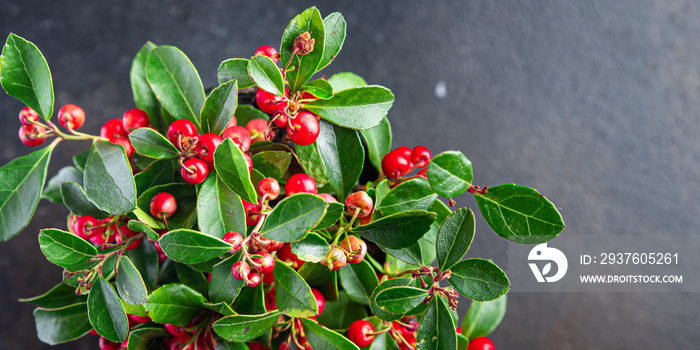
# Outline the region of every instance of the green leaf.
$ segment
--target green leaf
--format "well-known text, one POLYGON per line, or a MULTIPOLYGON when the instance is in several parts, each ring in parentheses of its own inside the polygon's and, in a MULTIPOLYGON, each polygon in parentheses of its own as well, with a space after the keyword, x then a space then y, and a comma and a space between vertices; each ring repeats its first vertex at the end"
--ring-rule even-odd
POLYGON ((144 305, 149 315, 154 322, 164 324, 172 324, 183 327, 186 325, 203 310, 203 304, 207 301, 202 295, 190 288, 182 284, 169 284, 161 287, 152 293, 149 297, 149 302, 144 305))
POLYGON ((382 171, 381 163, 384 156, 391 150, 392 136, 391 127, 388 118, 385 116, 377 125, 371 128, 360 131, 367 145, 370 160, 372 164, 378 171, 382 171))
POLYGON ((366 308, 350 300, 344 291, 340 291, 338 294, 338 300, 333 302, 326 302, 324 312, 317 317, 319 323, 331 329, 337 330, 346 329, 355 321, 367 317, 366 308))
POLYGON ((255 84, 248 74, 248 69, 249 59, 236 58, 226 60, 221 63, 218 69, 217 74, 219 84, 223 84, 232 80, 236 80, 238 83, 238 88, 243 89, 254 86, 255 84))
POLYGON ((158 160, 152 163, 138 174, 134 175, 134 179, 138 196, 142 195, 148 189, 155 186, 168 184, 174 182, 175 176, 175 171, 181 168, 175 159, 165 159, 163 160, 158 160))
POLYGON ((117 270, 116 283, 117 290, 121 298, 128 303, 133 304, 142 304, 148 301, 148 293, 143 279, 138 270, 131 261, 128 256, 122 256, 117 270))
POLYGON ((333 86, 334 91, 339 91, 362 86, 368 85, 366 81, 361 77, 351 72, 343 72, 332 75, 327 81, 333 86))
POLYGON ((305 193, 299 193, 286 198, 279 202, 267 217, 260 231, 261 235, 273 240, 284 242, 293 242, 301 239, 322 220, 325 214, 327 205, 324 199, 314 195, 305 193))
POLYGON ((208 294, 213 303, 224 302, 231 304, 235 300, 244 284, 243 280, 235 279, 232 275, 231 271, 233 264, 240 260, 242 254, 238 253, 231 257, 215 265, 214 265, 208 294))
POLYGON ((246 342, 254 339, 262 335, 277 323, 280 314, 277 310, 260 315, 235 315, 222 318, 213 323, 212 327, 217 334, 226 340, 232 342, 246 342))
POLYGON ((457 333, 457 350, 468 350, 468 346, 469 340, 468 338, 459 333, 457 333))
POLYGON ((377 305, 376 300, 378 294, 385 290, 389 288, 400 286, 411 286, 413 279, 411 278, 396 278, 394 279, 386 280, 375 289, 370 297, 370 307, 373 314, 379 318, 386 321, 391 321, 400 319, 404 314, 398 314, 390 313, 382 309, 377 305))
POLYGON ((282 38, 280 54, 283 66, 291 59, 286 77, 292 94, 299 90, 317 70, 324 54, 325 34, 324 23, 319 11, 315 6, 304 11, 298 15, 290 22, 285 31, 282 38), (292 56, 294 48, 293 42, 299 35, 308 31, 314 42, 313 50, 309 53, 305 55, 296 54, 292 56))
POLYGON ((322 285, 325 282, 331 277, 331 271, 327 267, 320 264, 320 263, 306 262, 301 265, 298 271, 299 275, 311 286, 317 287, 322 285))
POLYGON ((84 187, 87 198, 99 209, 111 214, 119 215, 131 212, 136 206, 136 190, 131 168, 123 148, 119 145, 104 141, 95 141, 91 147, 84 173, 84 187))
POLYGON ((219 256, 231 250, 232 245, 220 239, 200 232, 184 229, 180 229, 171 231, 163 235, 158 241, 163 252, 172 259, 178 262, 189 264, 194 264, 203 262, 219 256))
POLYGON ((282 263, 277 263, 274 268, 275 292, 275 298, 278 310, 286 315, 293 317, 310 317, 318 314, 318 306, 309 286, 300 275, 291 268, 282 263))
POLYGON ((420 324, 416 338, 417 340, 416 344, 418 350, 457 349, 457 343, 455 326, 444 302, 440 296, 435 296, 420 320, 420 324))
POLYGON ((343 214, 344 210, 344 204, 337 202, 332 202, 327 204, 328 206, 325 215, 321 221, 316 227, 321 229, 330 227, 336 223, 340 218, 343 214))
POLYGON ((253 203, 257 203, 257 192, 251 181, 246 162, 242 152, 230 139, 225 139, 216 149, 214 155, 215 167, 217 171, 217 175, 227 186, 244 200, 253 203))
POLYGON ((238 84, 236 80, 231 80, 215 88, 207 97, 203 105, 201 113, 202 129, 206 132, 214 133, 218 135, 222 133, 234 115, 238 102, 238 84))
MULTIPOLYGON (((171 194, 175 197, 177 205, 177 210, 171 217, 167 219, 169 229, 173 230, 181 228, 188 229, 192 228, 196 221, 196 212, 197 200, 195 187, 184 183, 170 183, 172 184, 162 185, 152 187, 140 195, 137 203, 140 210, 147 214, 145 218, 137 216, 139 220, 147 223, 150 227, 159 229, 163 226, 157 227, 151 224, 146 218, 153 220, 157 220, 150 215, 150 201, 155 195, 161 192, 166 192, 171 194)), ((155 222, 163 222, 159 220, 155 222)))
POLYGON ((281 151, 265 151, 254 154, 251 158, 253 162, 254 168, 260 172, 266 177, 272 177, 279 181, 282 181, 284 175, 288 169, 293 157, 292 153, 281 151))
POLYGON ((258 119, 269 120, 269 115, 261 111, 261 110, 250 105, 245 104, 243 105, 239 105, 236 110, 235 114, 237 121, 237 125, 245 126, 249 122, 254 119, 258 119))
POLYGON ((168 129, 161 113, 161 105, 151 88, 146 77, 146 61, 149 54, 157 46, 150 41, 144 44, 133 60, 130 72, 130 79, 133 96, 136 106, 147 113, 149 117, 149 123, 162 133, 168 129))
POLYGON ((302 90, 311 94, 318 98, 325 99, 330 99, 333 95, 333 88, 327 80, 323 79, 316 79, 305 84, 302 90))
POLYGON ((246 230, 245 217, 245 213, 240 198, 224 184, 218 176, 209 176, 202 185, 199 192, 197 203, 198 224, 201 232, 221 239, 228 231, 238 232, 244 234, 246 230))
POLYGON ((330 183, 338 196, 339 199, 344 200, 356 184, 362 171, 364 160, 364 149, 358 133, 356 131, 340 127, 321 120, 320 129, 320 133, 315 143, 322 161, 328 173, 330 183))
POLYGON ((54 96, 51 73, 45 59, 39 49, 33 43, 12 33, 8 37, 0 57, 0 82, 8 95, 15 97, 34 110, 48 122, 53 112, 54 96))
POLYGON ((93 258, 97 255, 98 251, 92 244, 77 236, 68 232, 56 229, 43 229, 39 235, 40 249, 49 261, 70 271, 74 271, 75 267, 85 264, 89 259, 93 258))
POLYGON ((359 226, 352 229, 352 232, 358 233, 381 246, 392 249, 399 249, 409 247, 419 240, 429 229, 436 216, 436 214, 420 210, 415 211, 407 211, 391 215, 381 218, 366 225, 359 226))
POLYGON ((438 233, 436 243, 436 249, 439 269, 445 271, 461 260, 468 250, 472 242, 475 232, 475 221, 473 212, 468 208, 461 208, 449 216, 442 224, 438 233))
POLYGON ((436 221, 432 223, 430 229, 419 241, 420 246, 423 253, 423 264, 428 266, 433 264, 436 259, 436 251, 435 244, 440 227, 439 223, 436 221))
POLYGON ((72 305, 54 309, 36 308, 33 313, 35 320, 38 339, 49 345, 54 345, 74 340, 79 338, 88 333, 93 328, 88 319, 88 315, 86 303, 80 303, 72 305))
POLYGON ((149 214, 143 211, 138 207, 131 213, 141 222, 142 222, 152 229, 161 230, 165 228, 163 222, 159 221, 149 214))
POLYGON ((382 215, 386 216, 410 210, 428 210, 438 196, 431 189, 427 181, 420 178, 415 178, 400 184, 389 191, 383 198, 378 208, 382 215))
POLYGON ((376 335, 375 339, 370 346, 365 349, 370 350, 400 350, 399 346, 395 340, 386 332, 376 335))
POLYGON ((439 199, 436 199, 428 210, 428 211, 433 212, 437 214, 436 222, 441 223, 450 215, 452 214, 452 210, 443 202, 439 199))
POLYGON ((261 314, 266 312, 265 305, 265 295, 262 283, 255 287, 242 288, 233 305, 233 309, 240 314, 261 314))
POLYGON ((352 350, 360 350, 357 346, 349 340, 341 335, 329 329, 318 324, 314 321, 307 319, 300 319, 305 329, 305 334, 308 341, 312 348, 317 349, 329 349, 352 350))
POLYGON ((161 339, 172 337, 164 328, 147 327, 135 329, 130 331, 128 339, 128 350, 147 350, 157 348, 159 342, 163 342, 161 339))
POLYGON ((73 156, 72 159, 73 163, 77 169, 81 171, 81 174, 84 170, 85 164, 86 164, 88 155, 90 151, 90 149, 89 148, 84 151, 80 153, 73 156))
POLYGON ((540 194, 537 190, 514 184, 506 184, 489 187, 486 194, 474 193, 475 198, 481 212, 488 225, 501 237, 520 244, 540 244, 554 239, 565 227, 563 220, 553 203, 540 194))
POLYGON ((88 296, 87 308, 90 322, 97 332, 97 333, 113 342, 121 342, 126 339, 129 331, 128 320, 125 312, 116 293, 110 284, 100 275, 94 282, 88 296))
POLYGON ((251 58, 248 65, 248 74, 258 87, 270 93, 280 96, 285 96, 284 79, 278 67, 269 57, 261 55, 256 55, 251 58))
POLYGON ((405 314, 413 309, 423 302, 428 295, 428 291, 424 289, 408 286, 397 286, 384 289, 376 295, 375 301, 378 307, 384 311, 395 314, 405 314))
POLYGON ((328 172, 321 158, 316 141, 313 144, 304 146, 297 145, 296 150, 299 161, 305 173, 312 177, 317 184, 317 186, 322 186, 330 182, 329 181, 328 172))
POLYGON ((159 236, 154 230, 145 223, 137 220, 130 220, 127 225, 129 229, 133 230, 137 232, 141 232, 145 233, 147 238, 153 241, 154 241, 158 240, 159 236))
POLYGON ((365 259, 359 263, 353 264, 348 264, 338 270, 341 284, 351 300, 362 305, 370 305, 370 297, 375 289, 379 284, 376 273, 369 263, 365 259))
POLYGON ((151 51, 147 58, 146 65, 146 75, 149 83, 154 93, 164 108, 177 119, 188 119, 199 127, 200 123, 200 112, 204 103, 205 95, 201 80, 195 68, 187 56, 177 48, 172 46, 158 46, 151 51))
POLYGON ((329 65, 335 58, 343 46, 346 34, 346 23, 344 18, 341 13, 335 12, 330 14, 323 20, 325 33, 324 44, 325 45, 322 59, 318 67, 317 72, 329 65))
POLYGON ((320 262, 325 257, 329 250, 329 245, 324 238, 314 232, 310 232, 302 240, 291 243, 291 250, 299 259, 316 263, 320 262))
POLYGON ((510 283, 505 273, 496 265, 490 261, 482 259, 465 259, 450 268, 452 273, 451 277, 448 281, 464 296, 473 300, 480 301, 487 301, 496 299, 505 294, 510 289, 510 283))
MULTIPOLYGON (((207 295, 208 293, 209 282, 202 272, 195 270, 194 266, 178 263, 176 266, 176 271, 178 280, 182 283, 190 287, 203 295, 207 295)), ((216 260, 220 261, 219 259, 216 260)))
POLYGON ((220 302, 215 304, 211 303, 205 303, 204 306, 205 307, 222 315, 223 316, 229 316, 236 315, 236 312, 225 302, 220 302))
POLYGON ((471 162, 459 151, 446 151, 432 158, 427 173, 431 188, 438 194, 448 198, 455 197, 464 193, 469 187, 473 179, 472 166, 471 162))
POLYGON ((420 266, 424 263, 423 259, 423 255, 422 248, 420 242, 416 243, 409 247, 400 249, 392 249, 383 247, 382 249, 388 254, 409 264, 414 265, 420 266))
POLYGON ((56 175, 49 180, 41 196, 41 197, 49 200, 55 203, 63 203, 61 192, 61 183, 64 181, 70 181, 82 185, 83 173, 72 166, 66 166, 58 171, 56 175))
POLYGON ((63 203, 69 210, 69 211, 75 215, 82 216, 89 215, 99 219, 107 218, 110 215, 102 211, 89 201, 82 187, 76 183, 68 181, 63 181, 60 188, 63 203))
MULTIPOLYGON (((158 274, 158 256, 156 251, 154 245, 147 242, 144 242, 135 249, 126 251, 126 256, 128 256, 138 271, 149 290, 155 286, 158 274)), ((131 220, 130 222, 135 222, 135 220, 131 220)))
POLYGON ((179 152, 172 143, 157 131, 150 128, 145 127, 134 130, 129 134, 129 138, 134 148, 138 154, 149 157, 159 159, 175 158, 179 156, 179 152))
POLYGON ((389 89, 379 86, 361 86, 363 87, 352 88, 335 92, 334 96, 327 100, 317 100, 304 104, 304 108, 318 115, 334 124, 344 127, 354 129, 368 129, 377 126, 387 114, 394 101, 394 96, 389 89))
POLYGON ((32 298, 20 298, 19 301, 26 303, 31 303, 43 308, 59 308, 79 303, 85 303, 87 300, 86 296, 82 295, 76 295, 75 288, 69 286, 63 283, 59 283, 50 290, 43 294, 32 298))
POLYGON ((475 301, 472 302, 462 324, 462 335, 470 339, 481 336, 488 336, 501 322, 506 312, 507 298, 507 294, 497 299, 490 301, 483 302, 475 301))
POLYGON ((34 213, 43 189, 49 161, 54 145, 52 145, 15 159, 6 164, 0 168, 0 239, 6 241, 13 237, 26 227, 34 213))

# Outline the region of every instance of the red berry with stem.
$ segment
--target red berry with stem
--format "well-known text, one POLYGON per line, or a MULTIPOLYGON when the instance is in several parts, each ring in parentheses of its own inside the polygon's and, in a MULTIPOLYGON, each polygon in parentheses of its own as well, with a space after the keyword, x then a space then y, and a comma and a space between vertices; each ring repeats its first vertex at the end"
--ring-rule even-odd
POLYGON ((308 175, 303 173, 299 173, 290 177, 285 185, 286 196, 291 196, 297 193, 306 193, 317 194, 317 187, 315 181, 308 175))
POLYGON ((251 173, 253 169, 253 163, 252 159, 249 154, 245 153, 244 152, 244 157, 248 170, 249 173, 251 173))
POLYGON ((245 284, 249 287, 255 287, 260 284, 261 280, 261 279, 260 275, 256 272, 252 272, 248 275, 248 279, 245 284))
POLYGON ((427 166, 431 159, 431 153, 429 149, 423 146, 416 146, 413 150, 411 156, 411 162, 416 166, 421 168, 427 166))
POLYGON ((104 123, 100 131, 100 135, 105 138, 109 139, 115 137, 119 137, 126 138, 129 136, 124 128, 122 120, 114 118, 116 119, 111 119, 104 123))
POLYGON ((127 158, 132 158, 135 152, 135 150, 133 146, 129 140, 125 138, 119 137, 112 137, 107 140, 111 143, 119 145, 123 147, 127 158))
POLYGON ((288 116, 284 109, 280 109, 282 110, 276 110, 274 113, 273 121, 275 125, 281 128, 286 128, 288 123, 288 116))
POLYGON ((279 241, 271 240, 270 241, 270 242, 268 246, 267 245, 267 250, 270 252, 276 251, 282 248, 282 247, 284 243, 279 241))
POLYGON ((85 114, 82 108, 76 105, 68 104, 60 108, 58 112, 58 120, 61 126, 65 128, 70 130, 74 130, 80 128, 84 124, 85 118, 85 114))
POLYGON ((272 200, 276 199, 279 195, 281 191, 280 185, 277 180, 271 177, 260 179, 257 188, 258 193, 261 197, 265 195, 268 200, 272 200))
POLYGON ((244 280, 248 277, 251 272, 250 270, 250 266, 244 261, 237 261, 232 267, 232 276, 236 279, 240 280, 244 280))
POLYGON ((374 333, 375 331, 374 327, 369 321, 365 320, 357 320, 351 324, 347 331, 348 339, 352 342, 359 347, 365 347, 370 345, 373 341, 375 337, 374 333))
POLYGON ((350 194, 346 200, 346 206, 347 210, 351 215, 355 215, 357 210, 359 212, 356 217, 362 218, 367 216, 372 213, 373 205, 373 201, 369 195, 364 191, 359 191, 354 193, 350 194))
POLYGON ((251 120, 246 124, 245 128, 249 131, 251 136, 252 142, 262 141, 266 141, 266 130, 269 123, 265 120, 260 118, 256 118, 251 120))
POLYGON ((326 266, 332 271, 336 271, 345 266, 347 262, 346 253, 342 249, 338 247, 334 247, 334 248, 330 250, 324 258, 320 261, 321 265, 326 266))
POLYGON ((24 125, 28 125, 39 120, 39 116, 37 112, 30 107, 26 107, 21 110, 19 114, 19 118, 20 122, 24 125))
POLYGON ((222 142, 222 138, 218 135, 214 133, 206 133, 198 137, 197 148, 198 153, 200 158, 206 162, 214 162, 214 153, 219 144, 222 142))
POLYGON ((229 127, 224 130, 221 136, 222 140, 228 138, 230 138, 243 152, 247 151, 250 147, 251 143, 251 134, 246 128, 241 126, 235 125, 236 126, 229 127))
POLYGON ((106 338, 104 337, 100 337, 99 344, 100 350, 117 350, 121 349, 121 344, 112 342, 106 338))
POLYGON ((256 102, 259 108, 264 112, 269 114, 273 114, 276 110, 280 110, 287 107, 288 101, 288 93, 289 92, 285 91, 285 97, 275 95, 266 91, 262 89, 258 89, 256 93, 256 102))
MULTIPOLYGON (((142 244, 143 238, 139 238, 131 242, 126 249, 127 250, 133 250, 137 248, 142 244)), ((118 234, 115 237, 115 242, 117 243, 121 243, 129 239, 127 238, 129 237, 122 237, 122 235, 118 234)))
POLYGON ((181 169, 181 174, 183 178, 187 183, 195 185, 202 183, 207 177, 209 173, 207 164, 202 160, 198 158, 191 158, 183 162, 183 166, 181 169))
POLYGON ((130 314, 127 316, 135 322, 141 324, 146 323, 151 321, 151 318, 147 316, 142 316, 131 314, 130 314))
POLYGON ((242 200, 244 211, 246 215, 246 226, 253 226, 257 224, 260 219, 260 215, 261 209, 260 205, 250 203, 244 200, 242 200))
POLYGON ((165 324, 164 327, 166 331, 174 337, 186 335, 187 331, 183 328, 182 327, 171 324, 165 324))
POLYGON ((289 118, 287 126, 287 132, 290 138, 295 144, 303 146, 313 144, 319 136, 320 130, 319 121, 315 115, 309 112, 299 112, 295 118, 289 118))
POLYGON ((152 215, 158 218, 169 218, 176 212, 177 208, 177 203, 173 195, 169 193, 165 192, 161 192, 152 197, 150 204, 150 210, 152 215))
POLYGON ((231 127, 237 125, 237 119, 235 115, 233 115, 227 125, 224 129, 224 130, 229 127, 231 127))
POLYGON ((176 146, 176 147, 181 149, 180 140, 185 137, 193 137, 198 135, 196 127, 192 122, 186 119, 178 119, 171 124, 168 129, 167 134, 168 138, 172 144, 176 146))
POLYGON ((399 148, 388 153, 383 157, 382 162, 382 170, 387 177, 391 179, 397 179, 405 174, 411 169, 410 154, 407 157, 404 152, 399 148))
POLYGON ((130 133, 136 129, 149 126, 149 119, 148 115, 145 111, 135 108, 125 112, 122 118, 123 127, 127 133, 130 133))
POLYGON ((304 261, 299 259, 296 254, 292 253, 291 246, 289 243, 284 243, 282 247, 277 251, 276 256, 280 261, 287 263, 291 267, 296 270, 300 268, 304 261))
POLYGON ((264 46, 260 46, 255 52, 255 55, 262 55, 268 57, 273 60, 276 64, 279 58, 279 55, 276 49, 271 46, 266 45, 262 45, 264 46))
POLYGON ((76 235, 84 239, 89 239, 95 236, 103 230, 96 229, 96 227, 100 225, 100 223, 97 219, 89 215, 85 215, 78 218, 73 226, 73 229, 76 235))
POLYGON ((234 253, 241 249, 243 238, 241 234, 237 232, 229 231, 224 235, 223 240, 232 245, 232 247, 231 252, 234 253))
POLYGON ((325 203, 334 203, 338 202, 335 197, 327 193, 321 193, 316 195, 322 198, 327 202, 325 203))
POLYGON ((339 246, 348 252, 347 263, 353 264, 362 262, 367 252, 367 246, 365 242, 357 237, 352 235, 348 235, 347 239, 340 241, 339 246))
POLYGON ((489 338, 481 336, 482 337, 477 337, 470 340, 467 350, 495 350, 495 346, 494 344, 489 338))
POLYGON ((271 272, 274 268, 275 264, 275 259, 272 255, 265 251, 264 251, 259 254, 262 256, 252 259, 256 263, 255 267, 258 272, 262 274, 266 274, 271 272))
POLYGON ((325 308, 326 302, 324 295, 317 289, 315 288, 311 288, 311 291, 314 296, 319 311, 318 314, 314 315, 315 316, 322 314, 325 308))
POLYGON ((34 124, 30 124, 28 125, 22 125, 19 130, 19 137, 22 142, 27 146, 32 147, 38 146, 44 143, 46 139, 45 135, 46 129, 42 126, 34 124))

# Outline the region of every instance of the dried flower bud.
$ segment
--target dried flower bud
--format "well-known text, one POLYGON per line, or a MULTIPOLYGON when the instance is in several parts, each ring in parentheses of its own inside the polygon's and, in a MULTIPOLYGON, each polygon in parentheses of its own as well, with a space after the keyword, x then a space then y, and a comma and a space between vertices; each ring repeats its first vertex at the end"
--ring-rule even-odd
POLYGON ((310 34, 309 32, 305 32, 300 34, 294 39, 293 46, 295 52, 299 55, 305 55, 313 51, 314 47, 315 40, 311 38, 310 34))

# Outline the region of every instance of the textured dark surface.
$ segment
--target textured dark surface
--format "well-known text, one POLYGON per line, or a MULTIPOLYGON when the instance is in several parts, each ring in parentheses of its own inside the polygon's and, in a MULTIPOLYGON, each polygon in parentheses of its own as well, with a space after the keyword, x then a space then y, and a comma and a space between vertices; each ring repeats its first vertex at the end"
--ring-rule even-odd
MULTIPOLYGON (((324 74, 353 70, 372 84, 382 84, 393 91, 397 99, 390 114, 396 146, 422 144, 437 153, 449 149, 461 149, 474 163, 475 183, 485 185, 513 182, 537 188, 559 206, 567 224, 564 234, 610 235, 615 234, 697 234, 700 146, 696 135, 700 135, 700 63, 700 2, 679 0, 636 1, 552 2, 505 1, 399 2, 360 1, 318 4, 323 15, 341 10, 348 22, 348 38, 339 56, 324 74), (436 96, 437 83, 447 88, 443 99, 436 96)), ((81 104, 88 116, 84 130, 97 134, 102 123, 133 107, 128 74, 132 58, 146 40, 180 47, 194 63, 207 86, 215 85, 217 64, 229 57, 249 57, 260 44, 279 46, 279 39, 290 18, 312 4, 286 1, 264 2, 196 1, 165 2, 119 1, 103 6, 94 1, 5 1, 0 2, 0 36, 12 31, 36 43, 47 58, 54 78, 57 108, 66 103, 81 104)), ((505 320, 492 337, 499 349, 689 349, 698 347, 699 294, 613 293, 511 293, 505 320)), ((42 201, 30 226, 20 236, 0 245, 0 349, 49 349, 36 339, 30 305, 17 303, 17 298, 40 294, 60 280, 60 270, 43 259, 36 238, 39 227, 65 227, 66 210, 42 201)), ((2 121, 0 164, 30 151, 17 140, 19 102, 2 93, 0 107, 2 121)), ((507 242, 493 235, 480 218, 470 256, 490 257, 505 267, 507 242)), ((50 165, 50 176, 69 162, 70 156, 88 145, 62 143, 50 165)), ((95 338, 54 348, 59 349, 96 349, 95 338)), ((474 205, 472 198, 458 198, 459 206, 474 205)))

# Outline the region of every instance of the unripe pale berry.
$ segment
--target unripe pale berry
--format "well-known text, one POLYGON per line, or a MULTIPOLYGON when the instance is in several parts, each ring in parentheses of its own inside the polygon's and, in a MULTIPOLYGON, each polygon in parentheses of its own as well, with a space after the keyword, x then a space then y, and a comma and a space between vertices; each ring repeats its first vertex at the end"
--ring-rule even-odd
POLYGON ((74 130, 80 128, 84 124, 85 118, 85 114, 81 107, 72 104, 68 104, 60 108, 58 112, 58 120, 61 126, 65 128, 74 130))
POLYGON ((348 235, 347 239, 340 241, 339 246, 348 252, 347 263, 354 264, 363 261, 367 251, 367 246, 365 242, 357 237, 352 235, 348 235))
POLYGON ((367 216, 372 213, 373 206, 373 202, 371 198, 365 191, 359 191, 354 193, 350 194, 346 200, 346 207, 348 212, 353 216, 359 210, 357 217, 362 218, 367 216))
POLYGON ((320 262, 323 266, 327 266, 331 271, 336 271, 346 265, 347 259, 344 251, 337 247, 332 248, 327 254, 320 262))
POLYGON ((269 177, 260 180, 258 184, 257 189, 258 193, 261 197, 267 195, 266 199, 272 200, 276 199, 279 195, 281 190, 280 186, 277 180, 271 177, 269 177))
POLYGON ((21 110, 19 114, 19 118, 20 122, 24 125, 28 125, 39 120, 39 116, 37 112, 31 108, 30 107, 26 107, 21 110))

